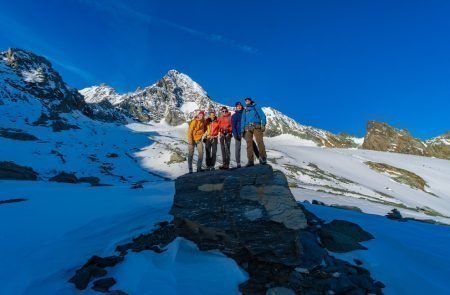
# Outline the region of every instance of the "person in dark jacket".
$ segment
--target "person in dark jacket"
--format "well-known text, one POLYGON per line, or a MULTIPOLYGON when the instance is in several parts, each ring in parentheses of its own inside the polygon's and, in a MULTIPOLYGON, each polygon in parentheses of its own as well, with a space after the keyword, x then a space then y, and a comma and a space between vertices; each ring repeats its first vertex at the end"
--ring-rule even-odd
POLYGON ((241 122, 241 134, 245 134, 245 139, 247 143, 247 152, 248 162, 246 166, 249 167, 254 165, 254 154, 252 141, 254 137, 255 138, 258 148, 260 155, 259 160, 262 165, 267 164, 267 157, 264 143, 263 139, 263 135, 266 127, 266 117, 264 113, 260 107, 256 105, 250 97, 249 97, 244 100, 246 105, 242 115, 241 122))
MULTIPOLYGON (((231 118, 232 124, 232 132, 235 142, 235 158, 237 166, 237 168, 241 168, 241 144, 242 140, 241 131, 241 122, 243 110, 243 106, 240 102, 236 102, 235 107, 235 111, 231 118)), ((253 141, 252 140, 253 149, 254 153, 257 158, 259 158, 259 152, 255 142, 253 141)))

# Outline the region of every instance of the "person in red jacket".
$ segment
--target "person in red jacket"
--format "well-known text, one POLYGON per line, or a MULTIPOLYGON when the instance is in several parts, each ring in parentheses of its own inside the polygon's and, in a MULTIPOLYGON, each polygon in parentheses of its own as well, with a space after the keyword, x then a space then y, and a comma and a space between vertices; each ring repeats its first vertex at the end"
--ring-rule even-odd
POLYGON ((206 169, 211 171, 215 169, 216 158, 219 133, 219 124, 218 120, 214 111, 210 111, 209 118, 205 121, 207 121, 207 129, 205 135, 205 139, 204 139, 206 151, 206 164, 207 168, 206 169))
POLYGON ((221 148, 223 165, 218 168, 222 169, 229 169, 230 161, 230 147, 232 135, 231 113, 228 111, 227 107, 223 106, 220 110, 221 110, 221 115, 218 120, 219 126, 219 131, 221 148))

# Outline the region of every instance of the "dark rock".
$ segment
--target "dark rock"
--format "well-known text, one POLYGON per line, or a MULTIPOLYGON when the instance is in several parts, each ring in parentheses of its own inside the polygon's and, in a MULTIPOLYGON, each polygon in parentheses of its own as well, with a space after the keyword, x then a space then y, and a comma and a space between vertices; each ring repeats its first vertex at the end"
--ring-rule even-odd
POLYGON ((70 124, 66 122, 63 120, 56 120, 51 123, 51 126, 54 132, 58 132, 63 131, 74 129, 81 129, 76 125, 70 124))
POLYGON ((83 267, 88 267, 93 265, 102 268, 115 266, 117 264, 123 261, 123 257, 119 256, 110 256, 106 257, 92 256, 88 261, 83 267))
POLYGON ((363 263, 364 262, 359 259, 355 258, 352 260, 354 261, 356 265, 362 265, 363 263))
POLYGON ((144 250, 150 250, 159 253, 163 252, 165 250, 161 250, 165 247, 176 238, 175 230, 173 225, 165 222, 161 222, 159 228, 148 234, 143 234, 133 239, 133 241, 123 245, 116 246, 116 250, 123 255, 125 255, 129 249, 135 252, 140 252, 144 250))
POLYGON ((70 279, 69 278, 69 282, 73 283, 77 289, 82 290, 86 289, 88 285, 91 278, 94 277, 100 277, 106 275, 107 271, 102 268, 92 265, 90 265, 86 267, 83 267, 77 270, 75 275, 70 279))
POLYGON ((325 203, 322 202, 317 200, 312 200, 312 204, 314 205, 318 205, 325 206, 325 203))
POLYGON ((32 168, 18 165, 13 162, 9 161, 0 161, 0 179, 7 180, 37 180, 38 176, 38 172, 37 174, 32 168))
POLYGON ((142 184, 143 183, 135 183, 131 185, 130 188, 133 189, 140 189, 144 188, 142 184))
POLYGON ((64 172, 60 172, 60 173, 49 179, 50 181, 64 183, 72 183, 74 184, 79 182, 79 181, 75 174, 71 173, 64 172))
POLYGON ((403 217, 398 209, 395 208, 393 209, 389 212, 386 215, 387 218, 395 220, 403 220, 403 217))
POLYGON ((28 200, 24 198, 16 198, 12 199, 0 200, 0 205, 5 204, 14 203, 26 201, 28 200))
POLYGON ((0 136, 3 137, 15 140, 26 141, 33 141, 40 140, 35 136, 27 133, 22 130, 18 129, 8 128, 0 128, 0 136))
POLYGON ((116 280, 114 278, 110 277, 108 278, 103 278, 95 281, 94 280, 92 289, 100 292, 104 292, 104 293, 108 292, 111 287, 115 284, 116 284, 116 280))
POLYGON ((110 153, 106 155, 108 158, 117 158, 120 156, 116 153, 110 153))
POLYGON ((92 185, 92 186, 96 186, 99 185, 100 181, 101 180, 97 177, 91 176, 89 177, 82 177, 78 179, 78 182, 84 183, 88 183, 92 185))
POLYGON ((322 244, 329 250, 335 252, 347 252, 359 249, 367 249, 358 242, 367 241, 374 238, 371 234, 365 231, 358 225, 347 221, 341 220, 334 220, 327 224, 323 224, 320 229, 319 234, 322 244))

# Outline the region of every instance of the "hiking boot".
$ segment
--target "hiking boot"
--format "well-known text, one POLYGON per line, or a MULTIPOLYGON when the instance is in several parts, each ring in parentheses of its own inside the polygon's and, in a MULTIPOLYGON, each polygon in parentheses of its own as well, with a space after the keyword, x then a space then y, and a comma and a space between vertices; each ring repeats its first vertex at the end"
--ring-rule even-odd
POLYGON ((199 169, 198 168, 197 173, 201 172, 205 172, 205 170, 203 169, 199 169))
POLYGON ((193 170, 191 169, 189 169, 189 174, 192 174, 193 172, 193 170))
POLYGON ((241 168, 241 164, 237 164, 236 168, 241 168))
POLYGON ((248 162, 245 167, 250 167, 254 166, 254 162, 248 162))
POLYGON ((221 165, 223 166, 219 166, 220 171, 221 170, 225 170, 229 169, 229 166, 227 165, 221 165))
POLYGON ((267 162, 266 158, 260 158, 260 164, 265 165, 267 164, 267 162))

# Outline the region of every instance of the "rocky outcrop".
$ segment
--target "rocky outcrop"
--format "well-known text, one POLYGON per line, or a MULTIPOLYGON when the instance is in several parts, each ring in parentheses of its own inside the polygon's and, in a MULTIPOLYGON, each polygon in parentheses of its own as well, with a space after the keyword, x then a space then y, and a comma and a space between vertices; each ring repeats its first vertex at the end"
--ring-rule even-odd
POLYGON ((330 256, 319 241, 319 236, 326 237, 329 246, 341 251, 365 248, 358 243, 372 237, 358 226, 348 222, 339 221, 331 224, 326 224, 298 204, 291 193, 285 175, 279 171, 275 171, 269 165, 228 171, 209 172, 184 175, 176 180, 176 192, 171 213, 174 217, 173 223, 176 235, 194 241, 201 250, 218 249, 235 260, 249 275, 249 280, 239 286, 242 294, 276 294, 281 290, 287 294, 327 294, 331 292, 340 293, 365 294, 370 293, 381 294, 381 284, 374 281, 366 270, 330 256))
MULTIPOLYGON (((360 242, 374 238, 357 225, 346 221, 336 221, 325 223, 296 202, 289 189, 287 179, 281 171, 274 171, 270 165, 250 167, 251 168, 214 171, 185 175, 178 178, 175 183, 176 192, 170 213, 175 217, 172 222, 165 221, 159 223, 154 231, 134 238, 128 243, 117 246, 116 250, 120 255, 102 258, 95 256, 88 260, 86 264, 77 270, 75 274, 70 280, 78 289, 85 289, 94 278, 105 277, 93 282, 95 291, 107 292, 115 282, 114 278, 106 278, 106 267, 111 267, 127 258, 128 252, 152 251, 159 253, 166 251, 166 247, 177 237, 183 237, 196 243, 200 250, 211 250, 216 249, 235 260, 249 275, 249 279, 239 286, 240 291, 244 294, 381 294, 384 285, 372 279, 369 272, 360 266, 361 261, 355 265, 335 258, 328 253, 325 246, 332 250, 343 252, 356 249, 366 249, 360 242)), ((120 295, 124 291, 113 291, 120 295)))
POLYGON ((425 141, 419 139, 412 136, 407 130, 394 128, 386 123, 372 121, 368 121, 367 130, 362 147, 363 149, 393 152, 416 155, 441 158, 446 159, 450 159, 450 140, 446 140, 446 135, 441 136, 425 141))
POLYGON ((0 161, 0 179, 7 180, 37 180, 38 178, 38 173, 33 170, 32 168, 19 165, 14 163, 15 162, 7 161, 0 161))

